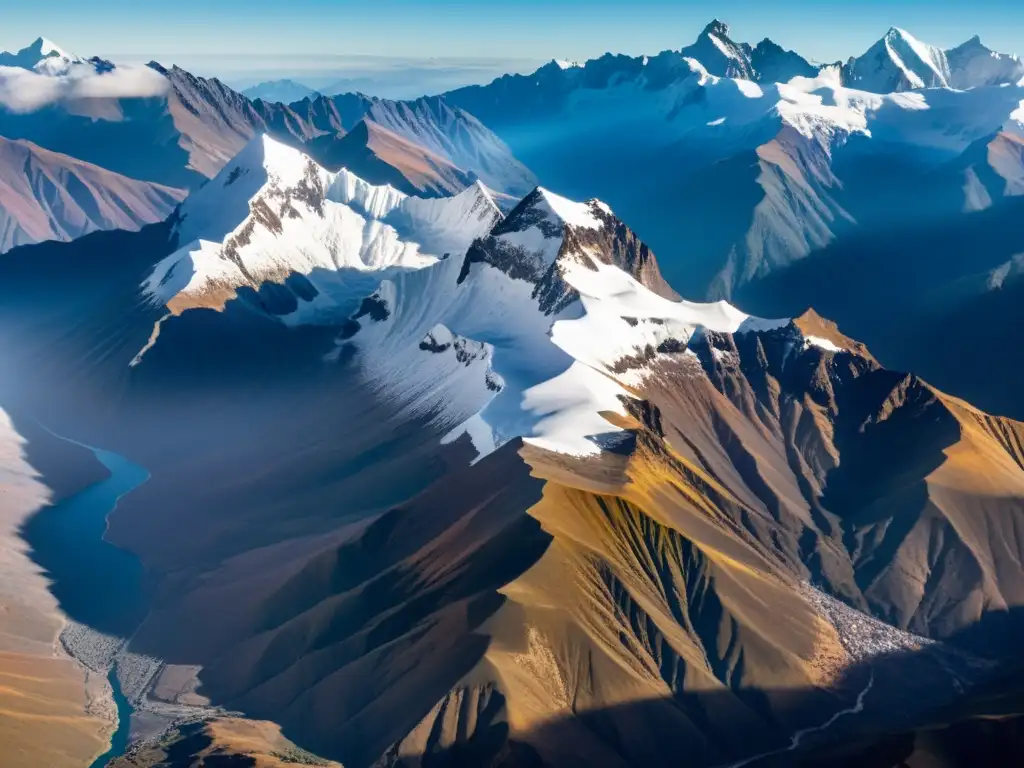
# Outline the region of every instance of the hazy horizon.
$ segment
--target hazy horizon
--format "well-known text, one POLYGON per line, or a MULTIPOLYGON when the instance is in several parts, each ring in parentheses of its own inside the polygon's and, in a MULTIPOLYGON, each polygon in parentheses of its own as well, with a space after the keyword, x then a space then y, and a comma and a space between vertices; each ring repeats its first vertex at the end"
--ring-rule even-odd
POLYGON ((829 63, 861 54, 892 26, 902 27, 925 42, 949 48, 978 34, 991 49, 1014 54, 1024 31, 1024 10, 1001 0, 985 0, 968 8, 911 0, 816 4, 809 14, 798 0, 786 0, 769 8, 749 1, 672 3, 661 0, 638 0, 627 9, 612 1, 524 0, 503 6, 480 7, 456 0, 423 3, 412 0, 384 0, 371 8, 344 1, 295 0, 285 8, 259 0, 242 5, 238 0, 226 0, 212 9, 198 0, 182 0, 171 7, 106 0, 87 6, 65 0, 54 0, 44 16, 25 7, 6 12, 0 50, 17 51, 42 35, 77 55, 109 58, 122 63, 158 62, 182 67, 200 76, 215 77, 240 90, 269 80, 290 79, 315 89, 362 91, 391 98, 407 98, 490 81, 504 73, 529 72, 553 58, 583 61, 609 52, 633 55, 650 54, 691 44, 709 21, 717 17, 730 25, 733 39, 753 44, 766 37, 816 62, 829 63))
POLYGON ((205 0, 180 0, 172 6, 104 0, 86 6, 70 0, 52 0, 44 14, 25 6, 5 12, 0 49, 16 50, 43 36, 77 54, 170 61, 224 56, 258 70, 267 59, 343 56, 409 60, 540 61, 556 58, 585 60, 609 52, 639 55, 679 48, 692 42, 713 17, 729 23, 735 40, 754 43, 765 37, 816 61, 832 62, 861 54, 891 26, 902 27, 926 42, 949 48, 977 34, 992 48, 1008 53, 1018 52, 1024 30, 1024 8, 1001 0, 982 0, 969 6, 908 0, 889 3, 865 0, 856 4, 833 2, 806 7, 798 0, 784 0, 769 7, 749 0, 680 3, 663 0, 637 0, 627 8, 610 0, 527 0, 485 7, 457 0, 385 0, 370 7, 345 1, 295 0, 285 6, 263 1, 224 0, 211 8, 205 0))

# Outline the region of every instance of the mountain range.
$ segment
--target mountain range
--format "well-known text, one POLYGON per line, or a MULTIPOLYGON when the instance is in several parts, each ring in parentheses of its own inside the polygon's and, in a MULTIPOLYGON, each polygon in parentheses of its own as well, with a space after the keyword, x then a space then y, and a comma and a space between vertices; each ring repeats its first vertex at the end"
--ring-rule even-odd
POLYGON ((861 58, 822 67, 770 41, 738 43, 714 20, 690 46, 649 57, 607 55, 406 102, 347 93, 274 102, 157 62, 138 69, 70 54, 44 40, 0 59, 0 329, 0 519, 7 525, 0 560, 1 745, 15 768, 103 763, 116 768, 315 765, 350 768, 608 766, 774 766, 900 768, 1014 760, 1023 710, 1017 652, 1024 634, 1024 419, 1017 352, 1024 147, 1020 62, 971 42, 944 52, 893 28, 861 58), (67 528, 72 544, 56 558, 40 533, 67 528), (101 507, 99 491, 132 475, 101 507))
MULTIPOLYGON (((298 746, 347 765, 408 764, 426 752, 476 765, 671 764, 684 749, 695 765, 716 765, 818 745, 842 735, 864 739, 895 717, 926 718, 984 679, 1024 632, 1013 609, 1024 599, 1015 522, 1024 488, 1021 424, 987 415, 911 375, 890 370, 818 314, 761 321, 725 303, 684 302, 665 281, 651 250, 600 200, 577 203, 538 187, 504 215, 481 184, 450 198, 418 198, 325 168, 288 145, 260 136, 183 204, 170 221, 135 233, 94 233, 70 243, 14 248, 2 262, 0 316, 8 332, 1 354, 21 375, 2 386, 4 406, 133 456, 152 476, 109 517, 109 540, 136 553, 155 580, 151 610, 132 635, 131 652, 163 662, 132 706, 157 718, 172 683, 197 674, 205 698, 254 719, 274 721, 298 746), (835 730, 822 725, 865 702, 835 730)), ((234 731, 227 720, 220 731, 170 731, 150 754, 188 753, 234 731)))
POLYGON ((0 136, 30 142, 56 153, 99 166, 119 175, 174 189, 178 197, 212 177, 256 135, 266 132, 295 145, 308 145, 328 164, 356 163, 360 171, 406 190, 436 194, 457 192, 479 179, 499 193, 524 194, 535 180, 496 136, 470 115, 435 98, 399 103, 355 94, 307 98, 292 105, 249 99, 216 80, 197 77, 177 67, 167 69, 153 62, 145 71, 147 87, 136 97, 129 87, 109 85, 139 72, 67 53, 42 39, 16 54, 3 54, 11 88, 67 87, 75 97, 49 103, 33 110, 0 108, 0 136), (9 72, 28 69, 44 81, 31 80, 23 84, 9 72))
POLYGON ((529 75, 514 75, 445 94, 446 100, 481 117, 545 183, 569 195, 597 194, 623 212, 661 255, 669 278, 687 295, 738 296, 742 287, 852 234, 880 231, 979 209, 1019 193, 1021 64, 1016 58, 990 52, 975 39, 947 53, 925 46, 895 28, 866 54, 843 65, 817 67, 767 41, 752 47, 729 39, 727 26, 716 21, 706 27, 694 45, 649 57, 605 56, 571 68, 552 63, 529 75), (930 88, 909 92, 904 89, 924 77, 924 60, 936 69, 927 85, 954 83, 965 90, 930 88), (911 61, 912 50, 932 52, 911 61), (763 70, 779 82, 763 80, 763 70))

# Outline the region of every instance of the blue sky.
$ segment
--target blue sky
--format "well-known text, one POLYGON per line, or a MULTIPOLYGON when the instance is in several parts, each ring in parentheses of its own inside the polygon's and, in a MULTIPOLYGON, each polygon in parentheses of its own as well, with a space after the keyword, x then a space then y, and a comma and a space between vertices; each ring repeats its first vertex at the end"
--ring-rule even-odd
POLYGON ((21 3, 3 11, 0 48, 17 49, 41 34, 82 55, 149 56, 165 61, 218 54, 240 60, 291 56, 366 55, 403 58, 466 57, 481 60, 541 60, 554 57, 586 59, 608 50, 636 54, 688 45, 707 21, 716 16, 730 23, 735 39, 754 42, 766 36, 811 58, 828 61, 859 54, 894 24, 929 42, 947 47, 978 33, 991 48, 1024 53, 1024 3, 999 0, 974 1, 872 0, 809 2, 798 0, 725 0, 718 2, 686 2, 679 0, 401 0, 137 0, 49 0, 44 4, 21 3))

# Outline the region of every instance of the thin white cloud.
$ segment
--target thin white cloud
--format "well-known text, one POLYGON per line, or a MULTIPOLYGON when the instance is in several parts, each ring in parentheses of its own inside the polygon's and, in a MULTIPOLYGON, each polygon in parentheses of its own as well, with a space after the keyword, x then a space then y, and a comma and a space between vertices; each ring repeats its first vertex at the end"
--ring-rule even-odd
POLYGON ((171 86, 164 76, 148 67, 127 65, 118 67, 108 72, 96 73, 90 65, 74 66, 67 75, 59 76, 46 75, 15 67, 0 67, 0 107, 12 112, 23 113, 33 112, 45 107, 65 102, 92 99, 115 99, 153 97, 165 95, 171 86))

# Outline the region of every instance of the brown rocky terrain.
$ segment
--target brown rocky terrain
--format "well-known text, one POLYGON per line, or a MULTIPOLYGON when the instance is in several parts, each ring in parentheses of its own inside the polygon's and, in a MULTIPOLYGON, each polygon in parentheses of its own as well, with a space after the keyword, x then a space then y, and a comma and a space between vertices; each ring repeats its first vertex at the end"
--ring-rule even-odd
POLYGON ((156 743, 145 745, 128 756, 111 761, 108 768, 201 768, 213 766, 229 766, 233 768, 287 768, 298 765, 320 768, 341 768, 338 763, 321 759, 302 750, 281 735, 280 728, 272 723, 236 718, 220 718, 214 720, 189 724, 173 729, 156 743))

